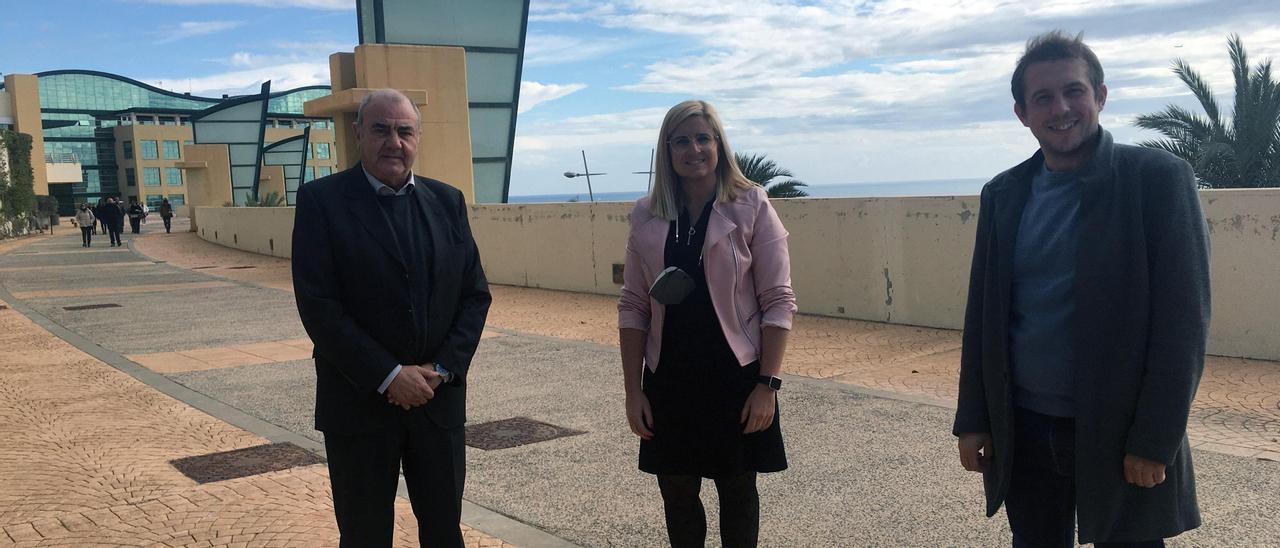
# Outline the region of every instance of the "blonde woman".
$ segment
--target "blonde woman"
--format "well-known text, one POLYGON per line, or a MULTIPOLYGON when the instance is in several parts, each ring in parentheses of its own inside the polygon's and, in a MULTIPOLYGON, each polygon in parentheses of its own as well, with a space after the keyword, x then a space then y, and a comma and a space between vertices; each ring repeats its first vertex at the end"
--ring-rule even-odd
POLYGON ((664 504, 669 540, 674 547, 705 545, 706 518, 699 496, 702 478, 713 479, 719 492, 721 537, 724 546, 756 546, 759 526, 759 499, 756 487, 756 473, 783 471, 787 465, 779 421, 776 392, 781 388, 779 374, 796 305, 791 285, 786 231, 762 188, 744 177, 737 166, 717 112, 704 101, 684 101, 668 111, 660 131, 653 189, 633 208, 619 312, 619 334, 626 395, 626 414, 632 431, 640 437, 639 469, 656 475, 664 504))

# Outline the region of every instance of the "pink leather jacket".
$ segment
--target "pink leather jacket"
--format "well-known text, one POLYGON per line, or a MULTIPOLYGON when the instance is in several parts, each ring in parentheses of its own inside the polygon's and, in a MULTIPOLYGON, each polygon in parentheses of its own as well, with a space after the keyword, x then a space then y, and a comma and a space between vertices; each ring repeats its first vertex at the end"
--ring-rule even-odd
MULTIPOLYGON (((710 295, 724 334, 742 366, 759 359, 762 326, 790 329, 797 307, 791 286, 789 256, 786 231, 762 188, 754 186, 740 192, 736 200, 730 203, 715 202, 708 224, 703 260, 710 295)), ((648 196, 638 200, 631 214, 622 293, 619 305, 619 327, 647 331, 645 362, 651 370, 656 370, 661 347, 664 307, 648 297, 648 289, 664 267, 664 249, 670 222, 651 215, 648 196)))

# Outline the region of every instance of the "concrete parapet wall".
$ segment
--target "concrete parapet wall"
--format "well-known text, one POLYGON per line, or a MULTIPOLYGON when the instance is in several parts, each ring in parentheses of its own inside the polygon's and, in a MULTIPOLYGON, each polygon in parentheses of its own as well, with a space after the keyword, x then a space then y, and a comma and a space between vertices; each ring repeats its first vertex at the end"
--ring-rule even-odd
POLYGON ((196 206, 196 216, 200 221, 196 232, 202 239, 225 246, 261 254, 287 258, 291 257, 292 233, 294 214, 294 207, 218 207, 196 206))
MULTIPOLYGON (((977 196, 952 197, 776 200, 774 204, 790 233, 793 284, 802 313, 944 328, 961 328, 978 208, 977 196)), ((613 270, 624 261, 630 203, 499 204, 473 206, 469 218, 491 283, 615 295, 620 291, 613 270)), ((1280 189, 1201 191, 1201 197, 1213 244, 1213 320, 1208 348, 1212 354, 1280 360, 1280 262, 1280 189)), ((201 208, 200 237, 231 247, 288 258, 294 208, 201 208)))

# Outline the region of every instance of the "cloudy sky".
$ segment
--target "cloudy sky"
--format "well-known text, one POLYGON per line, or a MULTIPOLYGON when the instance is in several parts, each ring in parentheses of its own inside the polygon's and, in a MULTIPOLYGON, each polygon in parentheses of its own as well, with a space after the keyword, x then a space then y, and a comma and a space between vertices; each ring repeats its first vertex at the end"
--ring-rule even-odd
MULTIPOLYGON (((1054 28, 1083 32, 1103 62, 1111 94, 1101 120, 1124 143, 1155 136, 1131 127, 1132 118, 1171 103, 1195 105, 1168 68, 1174 58, 1186 59, 1210 80, 1226 109, 1231 103, 1232 83, 1225 46, 1228 34, 1240 33, 1252 58, 1280 57, 1280 6, 1273 0, 1088 0, 1023 2, 1003 0, 532 0, 511 193, 517 195, 579 192, 580 181, 563 179, 561 172, 580 169, 584 149, 593 170, 610 174, 593 180, 597 191, 643 190, 649 157, 665 109, 686 98, 703 98, 720 108, 731 144, 740 152, 765 153, 811 184, 824 184, 988 177, 1034 152, 1035 142, 1013 115, 1007 81, 1027 37, 1054 28)), ((352 50, 357 40, 354 0, 45 0, 8 3, 0 27, 0 71, 8 73, 77 68, 114 72, 177 91, 208 95, 249 92, 269 78, 275 90, 328 82, 327 54, 352 50)))

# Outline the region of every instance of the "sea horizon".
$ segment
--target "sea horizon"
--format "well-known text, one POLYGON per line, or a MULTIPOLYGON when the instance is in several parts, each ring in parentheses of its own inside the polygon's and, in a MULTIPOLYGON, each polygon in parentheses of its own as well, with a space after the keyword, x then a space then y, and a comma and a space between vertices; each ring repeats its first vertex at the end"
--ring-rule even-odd
MULTIPOLYGON (((989 178, 958 178, 952 179, 881 182, 864 182, 821 184, 813 184, 800 188, 809 194, 808 198, 869 198, 949 196, 977 195, 989 178)), ((552 203, 589 201, 589 195, 586 191, 573 193, 518 195, 510 195, 507 203, 552 203)), ((648 191, 627 191, 599 192, 594 194, 596 202, 630 202, 642 197, 648 191)))

